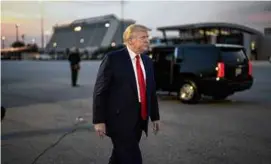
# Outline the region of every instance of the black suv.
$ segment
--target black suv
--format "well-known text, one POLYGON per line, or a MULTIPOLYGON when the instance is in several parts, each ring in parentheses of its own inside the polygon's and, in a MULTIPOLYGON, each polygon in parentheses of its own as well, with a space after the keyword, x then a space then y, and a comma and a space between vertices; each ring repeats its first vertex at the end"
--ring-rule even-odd
POLYGON ((177 92, 178 98, 185 103, 195 103, 199 101, 202 95, 211 96, 217 100, 225 99, 227 97, 237 92, 251 88, 253 83, 252 70, 252 65, 245 53, 243 47, 233 45, 211 44, 187 44, 189 45, 167 46, 160 46, 152 47, 149 54, 154 62, 155 76, 158 90, 173 92, 177 92))

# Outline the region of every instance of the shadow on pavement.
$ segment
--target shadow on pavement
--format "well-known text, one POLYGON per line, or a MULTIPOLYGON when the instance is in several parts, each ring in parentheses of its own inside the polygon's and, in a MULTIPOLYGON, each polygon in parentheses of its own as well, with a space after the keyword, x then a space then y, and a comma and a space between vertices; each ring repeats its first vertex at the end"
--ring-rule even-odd
MULTIPOLYGON (((244 99, 241 100, 231 96, 224 100, 214 100, 210 97, 204 97, 196 104, 190 104, 193 105, 212 105, 210 104, 221 105, 252 105, 263 104, 260 102, 256 101, 252 101, 249 99, 246 100, 244 99)), ((160 93, 158 94, 159 100, 164 101, 180 101, 176 98, 178 97, 174 94, 168 95, 170 94, 162 94, 160 93)), ((180 102, 180 106, 181 104, 186 105, 180 102)))
POLYGON ((13 139, 34 137, 46 135, 57 134, 62 134, 66 132, 70 132, 71 131, 75 129, 73 128, 77 128, 76 132, 77 131, 85 131, 94 132, 94 130, 91 125, 81 125, 83 126, 74 127, 76 126, 63 127, 55 129, 41 129, 25 131, 18 132, 2 133, 1 138, 2 142, 4 140, 8 140, 13 139))

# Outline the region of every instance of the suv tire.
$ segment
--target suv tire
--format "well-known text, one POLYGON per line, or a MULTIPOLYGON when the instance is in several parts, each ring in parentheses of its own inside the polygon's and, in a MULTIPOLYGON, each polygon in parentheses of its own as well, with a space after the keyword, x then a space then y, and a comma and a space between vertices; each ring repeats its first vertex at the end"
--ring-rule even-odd
POLYGON ((190 80, 184 80, 180 87, 180 88, 177 95, 179 100, 184 103, 189 104, 199 103, 197 102, 200 100, 201 96, 201 94, 199 93, 197 84, 192 80, 188 79, 190 80))

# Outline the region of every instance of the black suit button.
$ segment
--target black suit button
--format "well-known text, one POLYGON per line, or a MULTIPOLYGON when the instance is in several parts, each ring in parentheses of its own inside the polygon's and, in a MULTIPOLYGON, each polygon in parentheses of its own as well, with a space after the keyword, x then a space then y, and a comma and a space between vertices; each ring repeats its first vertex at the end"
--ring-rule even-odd
POLYGON ((120 110, 118 108, 116 111, 117 116, 120 112, 120 110))

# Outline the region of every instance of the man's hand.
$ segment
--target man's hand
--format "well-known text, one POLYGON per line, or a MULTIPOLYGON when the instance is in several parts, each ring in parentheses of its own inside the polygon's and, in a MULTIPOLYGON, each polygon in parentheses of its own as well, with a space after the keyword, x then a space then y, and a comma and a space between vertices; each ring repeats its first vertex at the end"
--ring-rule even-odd
POLYGON ((160 123, 158 119, 157 121, 153 121, 153 131, 155 135, 157 134, 160 129, 160 123))
POLYGON ((96 124, 95 123, 94 128, 98 135, 99 136, 102 138, 105 136, 106 132, 106 128, 105 123, 98 123, 100 124, 96 124))
POLYGON ((81 65, 77 64, 73 66, 73 69, 76 70, 80 70, 80 66, 81 65))

